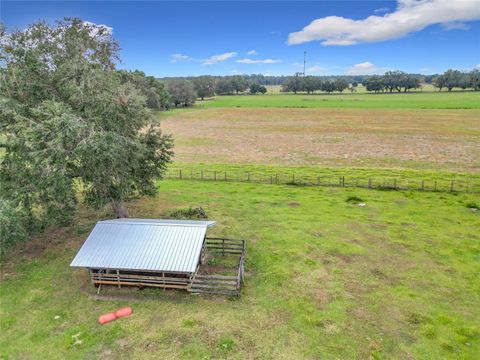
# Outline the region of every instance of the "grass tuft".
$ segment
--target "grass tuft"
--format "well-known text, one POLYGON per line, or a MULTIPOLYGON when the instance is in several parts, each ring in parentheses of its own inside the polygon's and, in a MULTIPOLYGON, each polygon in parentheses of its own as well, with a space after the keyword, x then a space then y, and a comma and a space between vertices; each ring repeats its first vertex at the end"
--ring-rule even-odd
POLYGON ((347 204, 348 203, 356 204, 366 202, 363 199, 357 196, 349 196, 346 200, 347 204))
POLYGON ((208 216, 205 210, 201 207, 194 207, 196 208, 189 207, 189 208, 170 210, 172 211, 167 211, 163 213, 163 216, 168 219, 182 219, 191 220, 204 219, 208 219, 208 216))

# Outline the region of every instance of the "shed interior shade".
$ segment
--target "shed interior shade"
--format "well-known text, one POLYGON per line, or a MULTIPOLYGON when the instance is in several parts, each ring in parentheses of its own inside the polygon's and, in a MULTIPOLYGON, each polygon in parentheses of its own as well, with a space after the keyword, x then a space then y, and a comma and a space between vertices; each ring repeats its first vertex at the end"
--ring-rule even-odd
POLYGON ((71 266, 78 267, 128 270, 191 273, 195 272, 199 259, 207 228, 214 225, 214 221, 187 221, 140 219, 119 219, 102 221, 98 222, 73 260, 71 266))

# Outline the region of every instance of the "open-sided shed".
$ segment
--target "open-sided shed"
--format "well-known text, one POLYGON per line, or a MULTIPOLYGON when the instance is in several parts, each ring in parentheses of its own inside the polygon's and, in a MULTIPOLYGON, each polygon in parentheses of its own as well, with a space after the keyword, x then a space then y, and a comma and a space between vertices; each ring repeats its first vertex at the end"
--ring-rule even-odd
POLYGON ((245 252, 245 241, 220 238, 207 238, 207 229, 216 223, 213 221, 169 220, 143 219, 116 219, 98 222, 71 263, 71 267, 81 267, 89 270, 92 283, 100 290, 102 285, 154 287, 183 289, 192 292, 200 292, 238 294, 243 280, 243 267, 245 252), (200 269, 209 252, 219 254, 238 255, 238 271, 236 276, 213 274, 201 274, 200 269))

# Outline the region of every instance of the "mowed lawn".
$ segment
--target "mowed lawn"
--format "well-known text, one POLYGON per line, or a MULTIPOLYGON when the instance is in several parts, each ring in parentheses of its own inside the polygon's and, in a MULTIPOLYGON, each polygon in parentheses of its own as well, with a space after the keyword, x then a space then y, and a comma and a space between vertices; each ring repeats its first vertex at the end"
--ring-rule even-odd
MULTIPOLYGON (((211 234, 247 239, 246 285, 239 299, 193 296, 183 292, 121 289, 121 294, 132 294, 136 300, 95 301, 88 296, 94 292, 84 270, 69 268, 69 263, 98 218, 107 217, 106 213, 81 210, 75 226, 64 229, 49 229, 31 242, 7 254, 2 270, 0 319, 1 323, 0 357, 7 359, 261 359, 348 359, 361 358, 394 359, 477 359, 480 352, 480 232, 480 212, 467 207, 480 203, 479 197, 467 194, 430 193, 205 182, 167 180, 160 183, 160 193, 156 199, 139 199, 129 205, 131 216, 159 218, 167 209, 202 206, 211 218, 218 221, 211 234), (97 324, 98 315, 131 304, 134 315, 103 326, 97 324)), ((108 295, 119 294, 117 288, 107 290, 108 295)))
POLYGON ((244 95, 218 96, 214 98, 203 101, 199 101, 196 106, 205 108, 216 107, 239 107, 256 108, 267 107, 290 108, 361 108, 422 109, 480 109, 480 92, 467 91, 439 92, 383 93, 378 94, 361 92, 352 94, 347 91, 343 93, 327 94, 323 93, 310 95, 304 94, 272 93, 268 93, 264 95, 244 95))
MULTIPOLYGON (((175 137, 175 162, 180 163, 211 163, 321 166, 420 169, 476 172, 480 172, 480 110, 418 109, 304 109, 266 108, 221 108, 203 109, 195 108, 160 115, 162 129, 175 137)), ((404 96, 395 94, 389 97, 393 99, 404 96)), ((429 94, 433 96, 443 96, 443 94, 429 94)), ((458 93, 447 94, 456 97, 458 93)))

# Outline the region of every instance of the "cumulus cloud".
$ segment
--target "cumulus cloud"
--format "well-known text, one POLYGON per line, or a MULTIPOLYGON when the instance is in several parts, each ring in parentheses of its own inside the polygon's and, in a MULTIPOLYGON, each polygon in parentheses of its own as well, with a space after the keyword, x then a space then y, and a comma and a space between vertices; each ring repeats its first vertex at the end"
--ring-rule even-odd
POLYGON ((257 55, 257 54, 256 50, 250 50, 245 53, 248 55, 257 55))
POLYGON ((181 61, 189 60, 191 58, 188 56, 183 54, 177 53, 175 54, 171 54, 170 57, 170 62, 173 63, 181 61))
POLYGON ((279 63, 282 61, 278 59, 258 59, 254 60, 254 59, 245 58, 243 59, 236 60, 237 63, 248 64, 272 64, 279 63))
POLYGON ((238 54, 235 52, 226 52, 226 53, 215 55, 212 56, 206 59, 202 60, 202 64, 205 65, 210 65, 215 64, 219 62, 221 62, 236 56, 238 54))
POLYGON ((385 73, 388 69, 386 68, 378 67, 372 63, 368 61, 357 64, 356 64, 350 67, 346 68, 345 73, 347 75, 366 75, 381 74, 385 73))
POLYGON ((461 23, 480 19, 480 6, 478 0, 463 0, 459 1, 447 0, 398 0, 396 11, 380 16, 373 15, 361 20, 357 20, 336 16, 332 16, 316 19, 300 31, 288 34, 288 44, 293 45, 313 41, 321 41, 321 45, 338 45, 342 46, 351 45, 367 42, 378 42, 402 37, 410 33, 416 32, 434 24, 461 23))

